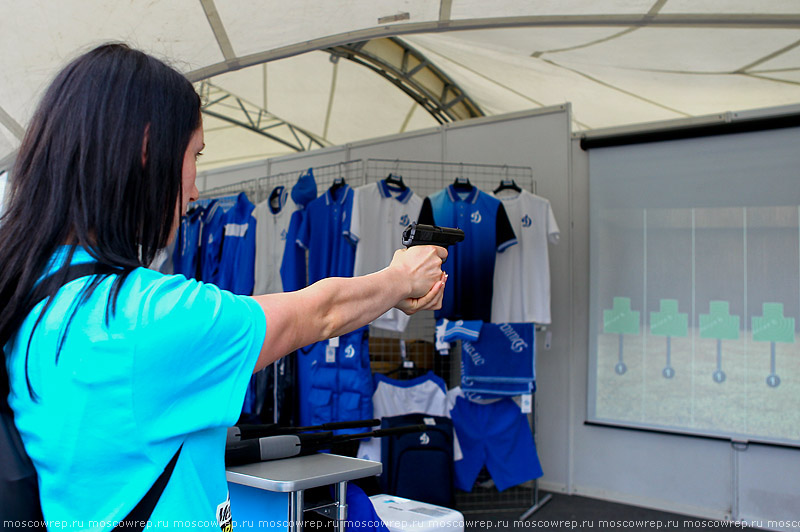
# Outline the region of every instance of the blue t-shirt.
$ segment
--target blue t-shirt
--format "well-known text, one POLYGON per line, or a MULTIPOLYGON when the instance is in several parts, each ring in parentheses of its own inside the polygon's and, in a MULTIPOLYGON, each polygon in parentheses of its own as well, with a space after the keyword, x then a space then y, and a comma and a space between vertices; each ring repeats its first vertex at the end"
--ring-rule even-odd
POLYGON ((333 193, 330 187, 325 193, 308 204, 297 237, 297 243, 308 251, 308 278, 309 285, 325 277, 353 277, 356 246, 348 239, 353 202, 353 189, 348 185, 344 185, 333 193))
POLYGON ((217 279, 213 281, 204 279, 236 294, 245 295, 252 295, 254 285, 256 234, 256 221, 252 213, 255 207, 248 199, 246 194, 242 192, 237 196, 235 204, 226 212, 222 220, 222 238, 217 279))
MULTIPOLYGON (((5 346, 10 382, 9 402, 27 451, 37 468, 44 519, 69 522, 75 529, 109 530, 130 512, 155 481, 180 445, 184 445, 170 480, 151 517, 153 524, 181 522, 184 527, 218 529, 217 515, 230 515, 224 461, 226 429, 237 421, 248 382, 266 334, 266 322, 262 309, 253 299, 222 291, 213 285, 140 268, 132 272, 120 290, 115 314, 105 323, 108 293, 116 276, 104 279, 85 303, 79 305, 56 362, 56 346, 64 331, 64 324, 88 278, 72 281, 62 288, 31 339, 28 372, 35 400, 28 393, 25 368, 26 346, 45 301, 40 302, 27 317, 16 336, 5 346)), ((72 263, 89 262, 92 257, 79 247, 72 263)), ((64 263, 66 246, 55 255, 52 265, 64 263)))
POLYGON ((424 199, 418 223, 459 228, 465 232, 465 241, 449 247, 449 256, 442 269, 449 275, 448 287, 445 291, 441 310, 435 312, 436 318, 491 321, 491 309, 493 281, 496 254, 518 243, 501 201, 473 187, 466 190, 460 190, 452 185, 424 199))
POLYGON ((182 274, 189 278, 197 278, 198 266, 200 255, 200 241, 202 229, 202 221, 205 210, 203 207, 197 207, 190 213, 182 217, 173 254, 173 272, 177 274, 182 274))
POLYGON ((218 285, 220 270, 220 263, 222 256, 222 246, 224 231, 225 208, 220 200, 214 199, 207 205, 202 216, 202 229, 200 251, 200 280, 218 285))
POLYGON ((297 240, 297 236, 305 215, 304 209, 301 208, 292 213, 287 231, 285 246, 280 269, 281 280, 284 292, 289 292, 298 290, 304 288, 307 284, 306 279, 307 275, 306 264, 305 249, 298 245, 297 240))

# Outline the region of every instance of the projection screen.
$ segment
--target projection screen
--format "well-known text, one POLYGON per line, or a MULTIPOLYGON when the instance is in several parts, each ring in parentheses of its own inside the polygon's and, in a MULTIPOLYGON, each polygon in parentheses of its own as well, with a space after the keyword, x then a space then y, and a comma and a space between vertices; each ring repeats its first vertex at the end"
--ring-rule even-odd
POLYGON ((796 330, 800 321, 800 127, 590 149, 590 349, 588 421, 621 426, 800 447, 800 359, 796 330))

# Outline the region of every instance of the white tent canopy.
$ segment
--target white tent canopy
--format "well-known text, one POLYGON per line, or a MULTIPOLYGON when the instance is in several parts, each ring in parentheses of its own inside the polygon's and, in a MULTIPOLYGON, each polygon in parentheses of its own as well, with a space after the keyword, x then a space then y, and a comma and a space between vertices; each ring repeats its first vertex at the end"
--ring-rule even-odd
MULTIPOLYGON (((292 125, 284 133, 303 149, 349 142, 437 125, 435 117, 395 83, 358 63, 330 55, 328 48, 398 35, 400 42, 424 56, 487 115, 571 102, 574 131, 800 103, 800 5, 794 0, 610 0, 480 1, 472 0, 369 0, 311 1, 180 0, 116 2, 112 0, 11 0, 4 2, 0 50, 0 169, 9 162, 45 85, 65 62, 97 44, 118 39, 165 59, 196 81, 229 95, 228 100, 281 124, 292 125)), ((202 165, 207 168, 289 153, 296 148, 207 113, 204 121, 207 149, 202 165)), ((407 78, 423 77, 423 72, 413 72, 407 78)))

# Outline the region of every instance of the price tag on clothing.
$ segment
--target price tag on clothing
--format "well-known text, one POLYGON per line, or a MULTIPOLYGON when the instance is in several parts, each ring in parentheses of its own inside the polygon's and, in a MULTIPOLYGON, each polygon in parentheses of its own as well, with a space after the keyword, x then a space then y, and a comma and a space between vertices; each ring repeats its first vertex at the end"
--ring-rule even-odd
POLYGON ((407 353, 406 348, 406 344, 405 340, 401 339, 400 339, 399 343, 400 349, 401 358, 406 360, 407 353))
POLYGON ((330 344, 326 346, 325 357, 325 362, 328 363, 335 363, 336 359, 336 347, 332 346, 330 344))
POLYGON ((432 426, 435 426, 436 424, 436 423, 435 419, 427 417, 425 418, 423 418, 423 420, 424 424, 432 426))
POLYGON ((329 346, 335 348, 339 347, 339 337, 332 337, 334 338, 330 338, 328 344, 329 346))
POLYGON ((532 394, 523 394, 521 397, 521 402, 520 406, 522 414, 527 414, 532 413, 532 394))

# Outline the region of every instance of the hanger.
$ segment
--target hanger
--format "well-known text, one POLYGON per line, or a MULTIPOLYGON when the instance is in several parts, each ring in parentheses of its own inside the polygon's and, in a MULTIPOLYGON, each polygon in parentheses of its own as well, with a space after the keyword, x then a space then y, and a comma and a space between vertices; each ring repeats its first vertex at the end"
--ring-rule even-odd
POLYGON ((346 180, 342 177, 340 177, 335 179, 329 189, 332 193, 333 192, 346 185, 346 180))
POLYGON ((387 177, 385 178, 385 182, 389 185, 393 185, 397 187, 401 190, 406 190, 407 187, 403 180, 403 177, 399 175, 393 173, 389 173, 387 177))
POLYGON ((497 193, 503 190, 509 189, 513 190, 517 192, 521 192, 520 188, 513 179, 502 179, 498 187, 494 189, 493 193, 497 193))
POLYGON ((453 187, 457 190, 461 190, 466 191, 472 190, 473 186, 468 178, 462 177, 456 177, 453 183, 453 187))
POLYGON ((335 178, 329 189, 332 198, 336 199, 337 193, 340 189, 346 186, 346 182, 343 177, 335 178))
POLYGON ((414 361, 409 359, 404 359, 398 366, 385 374, 388 377, 396 374, 395 378, 399 380, 410 380, 419 377, 428 371, 415 365, 414 361))
POLYGON ((273 212, 277 212, 280 210, 281 206, 280 200, 285 187, 282 185, 274 187, 270 194, 269 199, 269 205, 273 212))
POLYGON ((407 355, 407 344, 430 343, 422 340, 411 340, 410 342, 400 339, 400 352, 401 360, 399 365, 385 374, 387 376, 397 374, 395 378, 402 380, 409 380, 418 377, 427 373, 427 369, 417 366, 412 358, 407 355))

